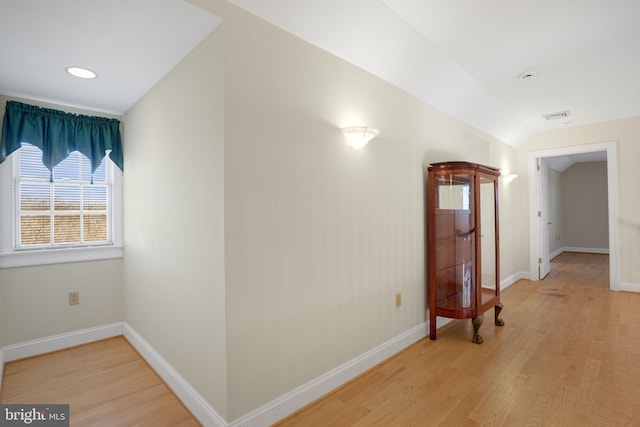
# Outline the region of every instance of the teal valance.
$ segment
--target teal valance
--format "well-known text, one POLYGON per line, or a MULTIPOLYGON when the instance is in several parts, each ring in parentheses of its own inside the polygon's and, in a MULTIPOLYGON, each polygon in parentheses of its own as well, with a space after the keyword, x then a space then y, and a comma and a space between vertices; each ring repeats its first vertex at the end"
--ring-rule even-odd
POLYGON ((0 142, 0 164, 4 161, 9 155, 20 148, 22 141, 39 147, 43 153, 42 160, 44 165, 51 171, 73 151, 78 151, 86 156, 90 160, 93 173, 100 165, 108 150, 110 150, 109 158, 123 171, 123 156, 120 131, 118 119, 80 115, 26 104, 14 101, 7 101, 0 142))

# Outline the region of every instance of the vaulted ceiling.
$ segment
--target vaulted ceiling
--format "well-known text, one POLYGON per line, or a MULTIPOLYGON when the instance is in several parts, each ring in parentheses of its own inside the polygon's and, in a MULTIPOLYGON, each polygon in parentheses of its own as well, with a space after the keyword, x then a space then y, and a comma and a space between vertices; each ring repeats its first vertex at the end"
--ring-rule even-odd
MULTIPOLYGON (((640 0, 577 0, 521 2, 498 0, 471 1, 447 0, 229 0, 236 5, 360 67, 448 113, 514 146, 539 131, 640 115, 640 24, 640 0), (554 120, 545 120, 544 114, 566 112, 554 120)), ((219 18, 182 0, 51 0, 0 0, 0 92, 122 114, 219 24, 219 18), (63 71, 68 65, 82 65, 98 71, 99 78, 91 82, 75 81, 63 71)))

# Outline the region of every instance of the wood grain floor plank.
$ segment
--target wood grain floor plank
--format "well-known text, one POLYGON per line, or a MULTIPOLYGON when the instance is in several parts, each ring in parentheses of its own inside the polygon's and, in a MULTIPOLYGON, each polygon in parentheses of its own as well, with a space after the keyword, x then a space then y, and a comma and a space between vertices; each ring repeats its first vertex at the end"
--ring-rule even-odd
MULTIPOLYGON (((488 312, 481 333, 486 341, 481 345, 471 344, 471 322, 455 321, 440 330, 437 341, 422 340, 281 422, 278 426, 403 426, 503 426, 524 425, 601 426, 638 425, 640 416, 640 335, 640 295, 608 290, 608 257, 604 255, 565 253, 553 260, 551 274, 541 282, 520 281, 503 293, 505 327, 497 328, 491 323, 492 313, 488 312)), ((70 403, 72 426, 191 426, 200 425, 122 336, 58 352, 6 364, 0 402, 70 403)))
POLYGON ((278 427, 335 426, 343 425, 372 426, 635 426, 640 424, 640 294, 609 291, 608 255, 564 253, 552 261, 552 273, 541 282, 520 281, 503 292, 505 326, 501 328, 493 326, 493 313, 488 312, 480 332, 484 339, 482 346, 471 343, 472 328, 469 321, 456 321, 439 330, 437 341, 421 340, 358 378, 277 424, 278 427), (323 411, 332 401, 340 399, 342 405, 338 416, 323 411), (353 411, 361 417, 356 424, 345 424, 341 417, 353 411), (363 406, 369 411, 365 416, 359 412, 363 406))
POLYGON ((171 426, 200 426, 198 422, 157 375, 122 336, 52 353, 7 363, 5 367, 0 403, 70 404, 70 426, 171 426))

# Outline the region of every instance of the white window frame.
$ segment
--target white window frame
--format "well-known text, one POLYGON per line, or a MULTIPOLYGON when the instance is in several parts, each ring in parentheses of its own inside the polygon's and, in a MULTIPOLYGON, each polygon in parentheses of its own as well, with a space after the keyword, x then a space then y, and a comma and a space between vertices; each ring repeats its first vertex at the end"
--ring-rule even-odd
POLYGON ((0 268, 42 265, 119 258, 123 257, 122 216, 122 173, 118 167, 112 164, 106 169, 112 178, 111 205, 111 228, 112 242, 107 244, 103 243, 92 245, 52 248, 15 249, 14 210, 14 178, 19 170, 19 160, 17 155, 12 155, 0 165, 0 268))

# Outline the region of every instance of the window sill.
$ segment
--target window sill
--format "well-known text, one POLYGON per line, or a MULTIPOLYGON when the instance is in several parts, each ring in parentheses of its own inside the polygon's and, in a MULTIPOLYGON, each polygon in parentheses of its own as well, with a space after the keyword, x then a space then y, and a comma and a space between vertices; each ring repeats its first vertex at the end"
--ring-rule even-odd
POLYGON ((122 258, 123 254, 123 246, 102 246, 78 248, 45 249, 41 250, 20 251, 4 253, 0 253, 0 268, 4 268, 41 265, 64 263, 99 260, 118 258, 122 258))

